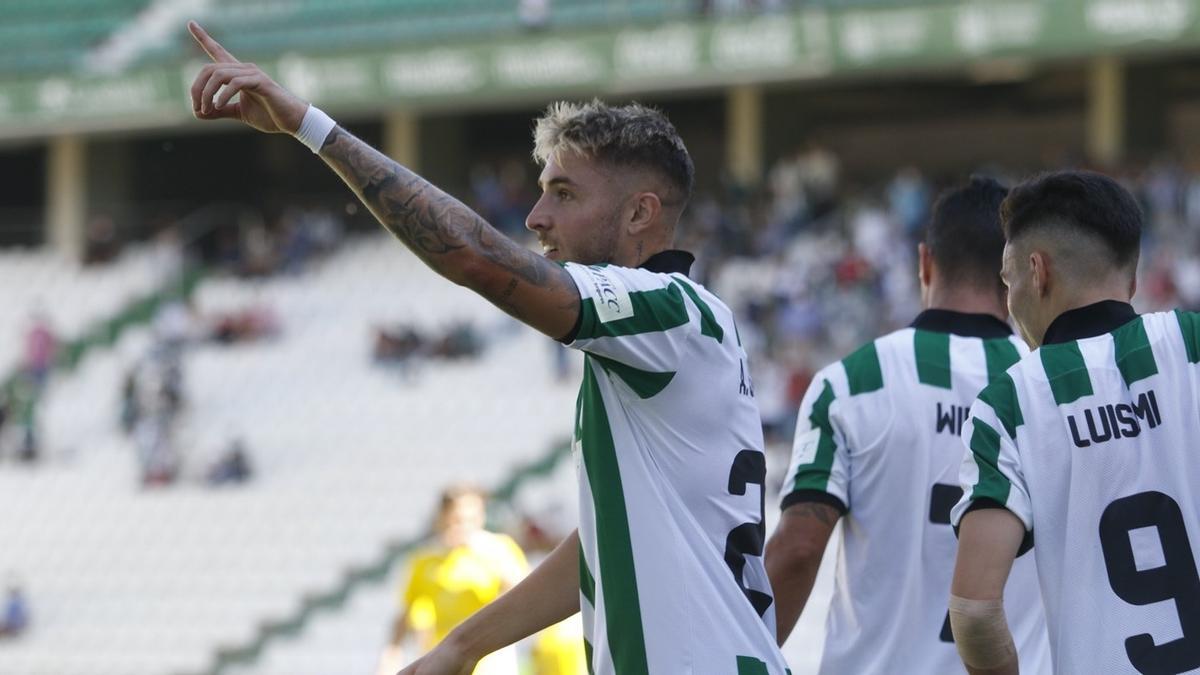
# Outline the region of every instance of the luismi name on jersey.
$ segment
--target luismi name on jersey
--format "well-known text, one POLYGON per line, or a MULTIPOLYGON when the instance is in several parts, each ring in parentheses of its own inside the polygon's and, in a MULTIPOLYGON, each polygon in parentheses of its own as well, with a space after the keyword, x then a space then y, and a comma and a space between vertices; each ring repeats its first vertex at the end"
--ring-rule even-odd
POLYGON ((1131 438, 1140 435, 1143 428, 1154 429, 1163 423, 1154 391, 1150 390, 1139 395, 1134 403, 1109 404, 1086 409, 1081 413, 1068 415, 1068 423, 1075 446, 1081 448, 1122 438, 1131 438))

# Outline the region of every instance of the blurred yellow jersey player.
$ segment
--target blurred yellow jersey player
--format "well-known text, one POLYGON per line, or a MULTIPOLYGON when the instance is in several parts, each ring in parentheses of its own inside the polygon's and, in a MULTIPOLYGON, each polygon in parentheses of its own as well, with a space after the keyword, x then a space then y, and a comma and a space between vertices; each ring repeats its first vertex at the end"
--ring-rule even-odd
POLYGON ((577 614, 542 631, 537 637, 532 650, 533 675, 584 675, 588 672, 586 654, 583 646, 584 640, 582 619, 581 615, 577 614))
MULTIPOLYGON (((437 540, 414 554, 400 598, 402 609, 394 624, 391 641, 380 668, 381 673, 394 673, 402 662, 401 645, 410 632, 416 637, 421 651, 427 651, 439 642, 458 624, 522 579, 529 568, 522 549, 509 537, 484 530, 485 500, 483 493, 473 487, 458 486, 447 489, 443 494, 436 524, 437 540)), ((518 671, 515 649, 509 648, 494 653, 479 662, 474 672, 478 675, 515 675, 518 671)))

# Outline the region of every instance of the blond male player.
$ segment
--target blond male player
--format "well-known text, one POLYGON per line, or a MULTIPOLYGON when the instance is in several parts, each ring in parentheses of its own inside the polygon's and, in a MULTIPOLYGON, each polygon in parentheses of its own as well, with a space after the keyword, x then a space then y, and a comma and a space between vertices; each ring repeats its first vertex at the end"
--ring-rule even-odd
POLYGON ((291 133, 321 157, 357 194, 381 223, 430 267, 453 282, 472 289, 524 323, 588 355, 574 424, 581 499, 581 526, 520 584, 459 626, 405 674, 468 673, 480 657, 583 610, 590 665, 597 674, 782 675, 786 669, 775 643, 773 600, 762 561, 764 461, 760 420, 731 312, 718 298, 686 276, 693 256, 671 248, 676 223, 690 196, 694 166, 676 130, 661 114, 640 106, 554 104, 537 124, 534 153, 543 167, 539 182, 543 194, 526 220, 543 245, 542 257, 509 240, 458 201, 338 127, 327 115, 283 89, 255 66, 239 62, 193 22, 188 27, 214 62, 201 69, 190 91, 195 115, 202 120, 235 119, 261 131, 291 133))

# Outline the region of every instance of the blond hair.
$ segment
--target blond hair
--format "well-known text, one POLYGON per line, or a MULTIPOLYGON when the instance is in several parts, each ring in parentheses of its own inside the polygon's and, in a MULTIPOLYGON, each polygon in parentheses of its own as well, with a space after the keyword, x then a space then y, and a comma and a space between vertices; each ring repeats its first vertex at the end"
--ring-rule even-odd
POLYGON ((597 99, 588 103, 558 102, 550 105, 535 126, 533 156, 537 162, 544 165, 552 158, 559 161, 563 152, 575 154, 620 168, 634 167, 651 170, 667 180, 677 201, 682 204, 690 197, 694 180, 694 167, 688 151, 675 128, 661 111, 636 103, 613 107, 597 99))

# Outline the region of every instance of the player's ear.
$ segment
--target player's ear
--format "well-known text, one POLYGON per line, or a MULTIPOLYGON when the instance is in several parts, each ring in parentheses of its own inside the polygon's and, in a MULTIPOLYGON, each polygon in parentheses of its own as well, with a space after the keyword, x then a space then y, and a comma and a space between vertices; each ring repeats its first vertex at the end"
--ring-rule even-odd
POLYGON ((1044 297, 1049 294, 1051 283, 1051 274, 1049 257, 1042 251, 1036 250, 1029 253, 1029 274, 1033 289, 1037 297, 1044 297))
POLYGON ((652 192, 644 192, 635 194, 630 208, 626 228, 629 235, 638 235, 657 223, 662 209, 662 204, 658 195, 652 192))
POLYGON ((929 286, 931 281, 933 263, 931 254, 926 244, 922 242, 918 244, 918 279, 923 287, 929 286))

